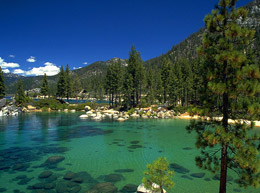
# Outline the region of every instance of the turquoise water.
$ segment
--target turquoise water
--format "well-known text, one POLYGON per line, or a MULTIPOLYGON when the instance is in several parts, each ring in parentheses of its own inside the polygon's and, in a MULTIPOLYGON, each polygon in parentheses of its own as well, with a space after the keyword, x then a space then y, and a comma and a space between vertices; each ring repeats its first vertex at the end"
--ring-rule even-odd
MULTIPOLYGON (((175 169, 175 174, 173 180, 175 183, 175 187, 167 192, 190 193, 211 193, 218 192, 218 188, 219 184, 214 175, 195 166, 194 157, 200 153, 194 146, 195 140, 195 134, 188 134, 185 129, 185 125, 189 124, 189 120, 169 119, 147 120, 149 119, 135 119, 124 122, 118 122, 110 120, 99 121, 83 120, 79 119, 79 113, 70 114, 62 113, 38 113, 23 115, 11 118, 0 118, 0 192, 88 192, 96 184, 104 182, 112 182, 120 192, 132 192, 123 187, 127 184, 139 185, 142 181, 143 173, 146 168, 146 164, 151 162, 161 156, 166 157, 175 169), (74 172, 78 180, 68 179, 63 179, 65 175, 68 171, 74 172), (39 178, 38 176, 44 171, 51 171, 51 177, 39 178), (45 160, 53 156, 59 156, 60 160, 54 163, 45 160)), ((248 188, 250 189, 241 189, 234 181, 237 176, 233 173, 229 172, 228 192, 258 193, 260 189, 248 188)))

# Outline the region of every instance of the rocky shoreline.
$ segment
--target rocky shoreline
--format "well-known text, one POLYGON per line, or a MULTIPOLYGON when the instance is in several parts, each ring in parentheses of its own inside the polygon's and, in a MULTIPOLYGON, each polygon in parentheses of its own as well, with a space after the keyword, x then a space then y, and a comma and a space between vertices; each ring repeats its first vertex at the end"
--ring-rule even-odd
POLYGON ((12 103, 8 104, 7 105, 7 101, 4 97, 4 99, 1 99, 0 102, 0 117, 5 116, 17 116, 19 112, 20 113, 21 112, 21 108, 19 107, 18 107, 12 103))
MULTIPOLYGON (((80 116, 81 119, 85 119, 90 118, 93 120, 101 120, 105 118, 112 118, 115 120, 122 122, 127 120, 130 118, 141 118, 146 119, 150 118, 155 119, 170 119, 174 118, 185 119, 197 119, 201 118, 197 115, 191 116, 188 112, 182 113, 184 114, 178 113, 172 110, 168 110, 164 108, 159 107, 158 109, 152 111, 152 107, 144 108, 139 108, 133 109, 135 110, 131 112, 112 110, 114 109, 103 109, 93 110, 88 106, 86 106, 85 109, 86 113, 81 115, 80 116)), ((260 121, 254 121, 256 127, 260 127, 260 121)), ((243 120, 239 120, 240 122, 244 122, 249 125, 251 121, 243 120)), ((230 119, 227 121, 231 124, 233 124, 237 121, 230 119)), ((219 121, 223 118, 221 117, 214 117, 215 120, 219 120, 219 121)), ((210 119, 206 117, 205 117, 204 119, 210 119)))

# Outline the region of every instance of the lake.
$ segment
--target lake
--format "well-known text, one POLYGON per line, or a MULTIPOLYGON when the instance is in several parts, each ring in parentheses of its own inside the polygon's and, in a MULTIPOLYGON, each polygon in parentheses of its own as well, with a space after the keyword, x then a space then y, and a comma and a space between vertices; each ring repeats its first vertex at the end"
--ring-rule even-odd
MULTIPOLYGON (((80 192, 84 193, 89 191, 94 186, 108 191, 116 187, 121 192, 132 192, 133 188, 142 182, 143 173, 146 169, 146 165, 159 157, 166 157, 171 165, 175 172, 173 179, 175 186, 169 193, 217 193, 219 184, 217 176, 197 167, 194 160, 196 155, 199 155, 199 151, 195 147, 195 134, 188 134, 185 129, 185 125, 189 124, 189 120, 171 119, 134 119, 123 122, 118 122, 108 119, 99 122, 88 119, 84 120, 79 119, 80 113, 34 113, 30 114, 24 114, 17 117, 0 117, 0 192, 80 192), (95 185, 104 182, 111 182, 115 185, 110 184, 95 185)), ((229 171, 228 192, 258 193, 260 189, 249 188, 247 189, 242 189, 235 183, 236 175, 229 171)))

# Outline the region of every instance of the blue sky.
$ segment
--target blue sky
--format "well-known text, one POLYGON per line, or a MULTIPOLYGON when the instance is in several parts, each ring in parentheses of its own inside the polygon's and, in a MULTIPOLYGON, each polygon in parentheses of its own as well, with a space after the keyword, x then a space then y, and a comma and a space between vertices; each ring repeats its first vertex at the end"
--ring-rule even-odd
MULTIPOLYGON (((45 72, 48 75, 53 75, 57 73, 61 65, 69 64, 71 69, 85 66, 99 60, 105 61, 114 57, 127 58, 131 45, 134 43, 138 51, 140 51, 143 60, 147 60, 160 55, 171 49, 173 45, 177 44, 199 29, 204 26, 203 19, 214 7, 218 0, 200 0, 198 1, 190 0, 183 1, 171 0, 66 0, 0 0, 0 64, 5 72, 13 72, 22 75, 41 75, 45 72)), ((250 0, 239 0, 238 6, 247 4, 250 0)))

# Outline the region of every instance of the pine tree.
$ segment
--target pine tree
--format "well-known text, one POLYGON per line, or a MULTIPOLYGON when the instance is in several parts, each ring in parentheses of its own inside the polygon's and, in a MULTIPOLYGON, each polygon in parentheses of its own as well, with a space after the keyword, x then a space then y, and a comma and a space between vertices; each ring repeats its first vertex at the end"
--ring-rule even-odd
POLYGON ((170 104, 176 106, 177 98, 177 91, 176 93, 177 87, 177 78, 175 72, 173 68, 170 69, 168 84, 168 87, 169 101, 170 104))
POLYGON ((163 99, 165 104, 167 101, 168 89, 169 81, 169 77, 171 68, 171 64, 172 65, 170 61, 167 57, 163 57, 161 63, 161 75, 163 91, 163 99))
POLYGON ((147 93, 146 98, 147 103, 151 104, 151 106, 154 102, 155 98, 155 81, 154 72, 151 67, 147 69, 146 78, 146 89, 147 93))
POLYGON ((129 53, 129 58, 128 62, 127 71, 132 77, 133 83, 132 94, 131 99, 132 97, 132 106, 134 106, 138 105, 141 99, 142 90, 144 77, 144 69, 143 62, 141 58, 140 52, 137 51, 134 45, 131 47, 131 51, 129 53))
POLYGON ((57 96, 61 98, 66 97, 66 75, 64 71, 63 66, 61 66, 59 74, 59 79, 57 85, 57 96))
POLYGON ((147 167, 148 170, 143 173, 147 176, 143 178, 143 180, 144 186, 153 192, 159 192, 164 193, 163 187, 164 188, 172 188, 174 185, 172 178, 174 174, 174 172, 170 170, 169 169, 169 165, 167 159, 161 157, 159 158, 152 163, 154 164, 148 164, 147 167), (155 186, 158 185, 158 187, 155 186))
POLYGON ((189 102, 193 94, 193 82, 194 72, 192 70, 192 63, 189 63, 186 58, 181 60, 181 65, 183 69, 183 80, 185 84, 183 84, 184 86, 183 88, 184 102, 186 105, 187 107, 189 104, 189 102))
POLYGON ((255 100, 256 94, 260 92, 259 77, 260 79, 259 66, 249 58, 250 43, 254 37, 255 32, 237 24, 238 19, 245 22, 248 11, 242 8, 236 9, 235 6, 237 0, 221 0, 215 10, 210 14, 205 17, 206 31, 203 36, 202 46, 197 50, 204 62, 204 68, 206 75, 204 78, 205 86, 201 100, 203 105, 199 112, 210 118, 206 120, 192 121, 190 125, 187 127, 188 131, 196 130, 197 134, 197 139, 196 146, 201 149, 202 155, 196 158, 196 162, 199 167, 215 172, 220 172, 220 182, 219 193, 226 193, 227 172, 229 168, 237 172, 240 185, 246 187, 250 185, 259 187, 260 177, 259 173, 260 165, 259 151, 260 147, 260 137, 252 132, 253 124, 247 125, 245 120, 252 121, 260 111, 260 106, 259 101, 255 100), (216 116, 221 116, 222 120, 217 120, 213 118, 216 116), (235 121, 235 124, 229 124, 228 119, 235 121), (215 102, 219 99, 219 103, 215 102), (208 151, 209 147, 211 151, 208 151))
POLYGON ((180 102, 183 106, 184 96, 184 77, 183 75, 181 63, 179 61, 175 63, 174 68, 174 72, 176 75, 175 83, 176 87, 175 85, 175 90, 177 102, 179 104, 180 102))
POLYGON ((4 80, 2 68, 0 66, 0 99, 2 99, 5 95, 5 81, 4 80))
POLYGON ((17 92, 15 97, 16 103, 20 105, 21 104, 27 101, 27 99, 24 92, 22 80, 19 79, 17 82, 17 92))
POLYGON ((132 99, 134 87, 133 89, 133 79, 132 75, 127 72, 125 72, 123 84, 123 91, 124 95, 123 98, 124 96, 123 103, 124 109, 130 109, 128 108, 133 107, 133 101, 132 99))
POLYGON ((76 101, 78 99, 78 95, 82 89, 82 86, 79 78, 77 74, 76 73, 73 77, 72 82, 72 92, 74 97, 76 97, 76 101))
POLYGON ((41 89, 41 93, 43 96, 47 96, 49 92, 49 90, 48 81, 47 76, 45 72, 43 79, 41 89))
POLYGON ((71 97, 72 93, 72 82, 71 78, 69 65, 67 63, 65 73, 66 87, 66 96, 68 102, 70 97, 71 97))
POLYGON ((161 76, 160 70, 157 68, 156 67, 154 71, 155 85, 155 96, 157 100, 161 103, 163 99, 162 95, 163 91, 162 81, 161 76))

